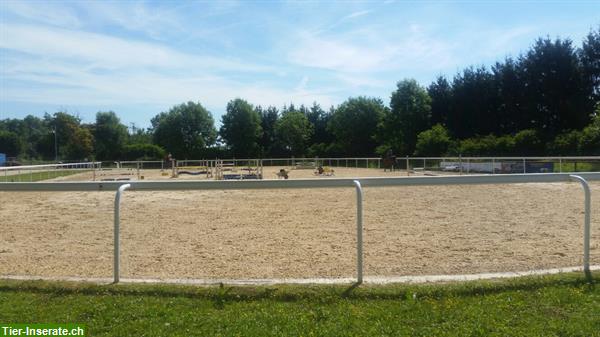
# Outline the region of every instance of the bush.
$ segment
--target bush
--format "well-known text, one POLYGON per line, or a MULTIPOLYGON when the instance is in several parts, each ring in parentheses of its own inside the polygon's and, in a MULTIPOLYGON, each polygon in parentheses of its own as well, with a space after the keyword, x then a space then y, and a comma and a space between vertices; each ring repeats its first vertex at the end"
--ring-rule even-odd
POLYGON ((513 137, 509 135, 500 136, 500 137, 490 134, 490 135, 482 137, 471 138, 460 141, 460 144, 458 148, 459 153, 465 156, 502 156, 511 155, 514 153, 515 145, 515 141, 513 137))
POLYGON ((162 160, 166 155, 166 151, 159 146, 151 144, 147 144, 136 144, 126 145, 123 150, 122 160, 162 160))
POLYGON ((541 139, 538 132, 532 129, 526 129, 518 132, 514 137, 514 154, 522 156, 540 156, 544 154, 544 144, 541 139))
POLYGON ((582 132, 577 130, 572 130, 574 131, 567 132, 557 135, 555 139, 548 145, 548 150, 552 155, 569 156, 574 156, 580 154, 579 150, 579 146, 580 140, 582 136, 582 132))
POLYGON ((436 124, 430 129, 422 132, 418 134, 415 152, 415 155, 420 156, 442 156, 447 153, 452 143, 451 139, 446 128, 440 124, 436 124))
POLYGON ((579 150, 582 155, 600 155, 600 115, 596 115, 593 120, 591 124, 586 127, 582 130, 581 135, 579 146, 579 150))
POLYGON ((328 152, 328 147, 329 145, 325 143, 315 143, 317 144, 313 144, 308 148, 307 153, 307 157, 329 157, 328 152))

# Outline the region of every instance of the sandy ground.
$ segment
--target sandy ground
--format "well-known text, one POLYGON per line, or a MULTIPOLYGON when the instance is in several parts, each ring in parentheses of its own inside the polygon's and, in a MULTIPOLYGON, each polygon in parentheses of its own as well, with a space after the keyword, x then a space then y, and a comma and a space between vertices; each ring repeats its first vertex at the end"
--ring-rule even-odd
MULTIPOLYGON (((122 277, 183 278, 222 278, 349 277, 355 275, 355 195, 353 189, 232 191, 126 192, 122 201, 122 277)), ((393 276, 515 271, 580 265, 582 261, 583 194, 579 183, 366 188, 364 198, 365 276, 393 276)), ((0 275, 110 277, 112 272, 112 227, 114 192, 65 193, 61 192, 0 192, 0 275)), ((600 264, 600 183, 592 184, 592 264, 600 264)), ((374 169, 336 169, 336 177, 403 176, 406 172, 385 173, 374 169)), ((144 179, 171 179, 158 171, 144 170, 144 179)), ((311 170, 294 170, 290 179, 314 177, 311 170)), ((74 180, 89 179, 89 172, 56 180, 74 180)), ((266 167, 265 178, 274 177, 279 168, 266 167)), ((113 176, 136 178, 136 174, 126 175, 115 171, 113 176)))

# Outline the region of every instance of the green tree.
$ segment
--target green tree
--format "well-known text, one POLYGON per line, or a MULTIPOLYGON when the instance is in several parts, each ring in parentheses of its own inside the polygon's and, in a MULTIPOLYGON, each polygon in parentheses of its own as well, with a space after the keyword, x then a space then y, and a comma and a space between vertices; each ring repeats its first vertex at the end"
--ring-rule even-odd
POLYGON ((131 133, 128 134, 128 138, 127 143, 130 144, 152 144, 153 138, 152 130, 148 129, 138 128, 132 122, 131 127, 131 133))
POLYGON ((440 76, 426 89, 431 99, 431 124, 439 124, 446 125, 450 111, 452 99, 452 87, 444 76, 440 76))
POLYGON ((19 145, 19 153, 13 155, 22 158, 33 159, 43 157, 45 153, 41 153, 39 145, 50 132, 47 126, 40 118, 31 115, 27 115, 24 119, 8 119, 0 121, 0 130, 14 133, 17 136, 19 145))
POLYGON ((173 107, 167 112, 162 112, 151 120, 153 131, 153 135, 154 143, 160 146, 170 153, 176 158, 201 158, 205 153, 208 147, 212 145, 216 142, 216 131, 213 118, 210 112, 203 107, 200 103, 195 103, 190 101, 173 107))
POLYGON ((97 160, 115 160, 120 158, 122 150, 125 145, 128 135, 126 126, 120 123, 120 120, 112 110, 108 112, 98 112, 96 115, 96 122, 94 127, 95 151, 97 160))
POLYGON ((453 78, 452 102, 450 107, 447 126, 452 135, 460 139, 476 136, 478 134, 498 133, 497 106, 497 90, 493 75, 484 67, 475 68, 469 67, 453 78))
POLYGON ((513 154, 515 146, 514 137, 507 135, 499 137, 491 134, 483 137, 475 137, 462 140, 458 148, 458 154, 461 154, 465 156, 507 156, 513 154))
POLYGON ((586 86, 585 90, 588 94, 591 102, 600 102, 600 25, 597 31, 591 31, 587 36, 583 43, 582 47, 579 51, 579 55, 582 65, 583 75, 586 86))
POLYGON ((525 101, 526 83, 524 79, 524 70, 521 63, 516 61, 511 58, 507 58, 504 63, 497 62, 492 69, 497 97, 490 107, 490 114, 495 115, 492 120, 496 125, 490 129, 498 134, 513 134, 523 129, 530 127, 531 120, 528 116, 525 109, 526 106, 525 101))
POLYGON ((592 123, 584 128, 581 133, 581 137, 579 145, 579 150, 582 155, 600 155, 600 104, 593 119, 592 123))
POLYGON ((94 141, 92 133, 89 128, 77 127, 72 136, 72 140, 66 144, 64 152, 67 158, 71 160, 90 160, 94 149, 93 146, 94 141))
POLYGON ((422 132, 418 134, 415 152, 415 155, 420 156, 441 156, 446 155, 452 144, 452 141, 446 128, 440 124, 436 124, 430 129, 422 132))
POLYGON ((270 106, 265 109, 259 106, 255 109, 260 116, 261 120, 261 128, 263 132, 259 143, 261 148, 261 152, 263 156, 272 157, 277 154, 279 154, 277 150, 276 145, 275 126, 279 118, 278 114, 278 110, 275 106, 270 106))
POLYGON ((335 137, 336 144, 332 146, 332 151, 339 155, 362 156, 369 156, 374 154, 377 143, 375 139, 377 128, 385 112, 386 108, 380 98, 369 98, 361 96, 354 98, 350 98, 337 107, 328 124, 328 129, 335 137))
POLYGON ((515 155, 526 156, 539 156, 543 155, 545 151, 544 144, 541 139, 539 134, 536 130, 530 129, 526 129, 518 132, 514 137, 515 155))
POLYGON ((21 152, 21 144, 18 136, 16 133, 8 131, 0 130, 0 153, 3 153, 10 157, 14 157, 18 156, 21 152))
POLYGON ((557 134, 564 130, 573 129, 580 129, 589 123, 592 109, 588 101, 589 97, 584 89, 584 81, 578 56, 570 40, 557 39, 554 41, 547 38, 537 40, 534 45, 521 60, 524 71, 525 91, 525 105, 530 125, 526 127, 540 130, 544 138, 551 139, 557 134))
POLYGON ((556 136, 552 143, 548 145, 548 149, 550 154, 554 155, 565 156, 574 156, 579 155, 579 143, 582 136, 581 131, 577 130, 572 130, 570 131, 564 132, 556 136))
POLYGON ((307 117, 301 111, 293 111, 284 114, 277 122, 275 126, 275 132, 278 142, 286 149, 289 154, 296 156, 302 156, 306 154, 306 150, 307 144, 313 132, 313 128, 307 117))
POLYGON ((221 138, 225 141, 234 156, 239 157, 251 158, 259 155, 260 149, 259 142, 262 136, 261 119, 260 115, 249 103, 242 99, 238 98, 227 103, 227 112, 222 118, 222 125, 220 131, 221 138))
POLYGON ((417 140, 417 134, 427 129, 429 126, 431 115, 431 99, 426 90, 422 87, 413 79, 407 79, 397 83, 397 89, 392 93, 390 105, 390 109, 385 111, 380 128, 380 139, 382 143, 388 145, 396 153, 409 154, 414 152, 417 140))
POLYGON ((162 160, 166 155, 166 151, 160 147, 156 145, 144 143, 137 143, 135 144, 125 145, 123 149, 122 156, 123 160, 162 160))
POLYGON ((332 114, 323 110, 320 105, 313 101, 313 105, 307 110, 306 115, 307 119, 312 125, 314 131, 309 141, 309 144, 328 144, 334 141, 334 137, 328 129, 327 126, 332 114))
POLYGON ((30 158, 41 158, 48 157, 49 152, 44 153, 43 149, 39 146, 47 136, 51 133, 49 129, 42 119, 31 115, 27 115, 23 121, 27 130, 25 138, 27 145, 25 150, 25 154, 30 158))
MULTIPOLYGON (((56 133, 55 141, 57 142, 58 154, 59 159, 74 160, 91 159, 93 152, 93 136, 89 128, 85 128, 81 125, 81 121, 79 117, 71 115, 66 112, 58 112, 52 115, 45 114, 44 119, 49 129, 56 133)), ((52 140, 54 133, 45 138, 55 144, 52 140)))

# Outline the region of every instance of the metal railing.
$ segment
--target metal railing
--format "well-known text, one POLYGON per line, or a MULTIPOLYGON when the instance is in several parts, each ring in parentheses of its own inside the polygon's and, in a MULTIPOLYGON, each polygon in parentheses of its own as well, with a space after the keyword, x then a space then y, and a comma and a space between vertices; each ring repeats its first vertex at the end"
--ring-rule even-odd
MULTIPOLYGON (((462 156, 425 157, 396 156, 396 168, 403 170, 444 170, 444 163, 456 163, 456 171, 460 173, 502 173, 502 163, 514 166, 509 173, 538 173, 529 168, 532 164, 541 163, 552 163, 554 169, 548 173, 554 172, 559 173, 566 172, 589 171, 591 165, 594 171, 600 171, 600 156, 526 156, 486 157, 462 156), (490 172, 484 172, 481 167, 481 163, 486 163, 490 172)), ((287 158, 221 158, 238 166, 243 166, 252 161, 261 159, 264 166, 285 166, 289 167, 302 166, 324 166, 354 168, 383 168, 383 159, 379 157, 291 157, 287 158)), ((131 168, 150 169, 154 168, 169 169, 163 161, 120 161, 118 165, 131 168)), ((178 163, 184 166, 216 161, 216 159, 177 159, 178 163)), ((110 162, 107 167, 114 163, 110 162)))
POLYGON ((46 172, 47 174, 45 178, 49 179, 53 178, 51 172, 66 171, 68 170, 73 171, 78 171, 89 170, 93 171, 93 177, 95 180, 95 172, 101 168, 101 162, 78 162, 74 163, 51 164, 35 165, 9 166, 0 167, 0 177, 4 177, 7 182, 9 176, 16 176, 19 181, 26 180, 33 181, 34 173, 41 173, 46 172))
POLYGON ((114 282, 119 282, 119 264, 120 202, 122 193, 127 189, 133 191, 234 190, 257 189, 344 188, 355 188, 357 196, 356 228, 357 232, 357 260, 356 273, 357 283, 361 283, 363 279, 363 198, 362 187, 418 186, 439 185, 507 184, 522 183, 549 183, 578 181, 582 184, 585 194, 585 204, 583 247, 583 269, 586 274, 590 272, 589 252, 590 246, 591 193, 587 181, 600 181, 600 173, 589 172, 576 175, 555 173, 543 174, 483 175, 451 176, 419 177, 371 178, 338 179, 266 180, 217 181, 139 181, 129 182, 125 184, 121 182, 51 182, 29 183, 0 183, 0 191, 117 191, 114 207, 114 282))

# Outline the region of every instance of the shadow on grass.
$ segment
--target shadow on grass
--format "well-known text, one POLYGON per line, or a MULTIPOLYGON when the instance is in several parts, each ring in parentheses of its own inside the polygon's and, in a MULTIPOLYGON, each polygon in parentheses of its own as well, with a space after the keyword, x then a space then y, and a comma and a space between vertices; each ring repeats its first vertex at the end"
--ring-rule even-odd
POLYGON ((352 285, 342 292, 341 296, 345 298, 351 298, 351 297, 353 294, 355 289, 356 289, 362 284, 358 282, 356 282, 352 284, 352 285))
POLYGON ((265 286, 227 286, 223 284, 215 286, 195 286, 132 284, 115 284, 101 285, 86 283, 65 282, 0 280, 0 292, 24 292, 44 294, 52 296, 83 295, 88 296, 117 296, 182 297, 213 301, 216 308, 221 308, 227 303, 263 300, 269 300, 285 302, 302 301, 334 302, 342 299, 373 300, 405 300, 431 298, 483 296, 515 291, 533 291, 548 287, 557 287, 582 288, 586 291, 595 291, 595 280, 591 272, 584 275, 580 273, 571 273, 547 276, 526 277, 511 279, 476 281, 457 283, 371 285, 361 285, 357 283, 350 285, 287 285, 265 286))

